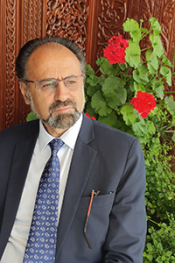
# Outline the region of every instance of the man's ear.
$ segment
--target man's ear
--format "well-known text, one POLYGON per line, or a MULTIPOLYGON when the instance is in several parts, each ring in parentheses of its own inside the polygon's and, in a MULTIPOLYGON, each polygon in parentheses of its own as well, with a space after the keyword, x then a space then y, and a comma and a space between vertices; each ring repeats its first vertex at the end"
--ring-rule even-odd
POLYGON ((20 83, 20 89, 23 96, 24 100, 27 105, 30 105, 30 99, 28 91, 28 89, 25 83, 21 82, 20 83))

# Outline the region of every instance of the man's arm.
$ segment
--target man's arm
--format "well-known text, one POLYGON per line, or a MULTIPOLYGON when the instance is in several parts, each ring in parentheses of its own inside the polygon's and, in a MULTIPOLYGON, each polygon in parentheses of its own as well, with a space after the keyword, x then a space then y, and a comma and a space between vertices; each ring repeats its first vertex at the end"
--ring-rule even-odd
POLYGON ((113 207, 110 216, 110 222, 109 229, 105 245, 106 257, 105 255, 104 263, 112 263, 116 262, 121 263, 143 263, 143 257, 142 255, 144 247, 145 242, 146 226, 146 217, 144 196, 145 186, 145 170, 143 154, 138 140, 135 140, 133 143, 128 155, 125 167, 124 172, 117 190, 113 207))

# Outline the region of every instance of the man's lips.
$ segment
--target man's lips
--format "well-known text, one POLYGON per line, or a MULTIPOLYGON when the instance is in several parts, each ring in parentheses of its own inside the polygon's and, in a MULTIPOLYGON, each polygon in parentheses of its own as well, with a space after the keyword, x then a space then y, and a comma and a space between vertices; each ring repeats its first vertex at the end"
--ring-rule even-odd
POLYGON ((73 109, 75 109, 71 106, 67 106, 69 107, 64 107, 55 109, 53 112, 54 113, 60 112, 60 113, 69 111, 73 109))
POLYGON ((76 102, 69 99, 65 100, 67 101, 59 101, 59 100, 52 104, 49 109, 50 115, 50 116, 59 114, 63 113, 67 113, 71 112, 76 111, 76 106, 77 108, 76 102))

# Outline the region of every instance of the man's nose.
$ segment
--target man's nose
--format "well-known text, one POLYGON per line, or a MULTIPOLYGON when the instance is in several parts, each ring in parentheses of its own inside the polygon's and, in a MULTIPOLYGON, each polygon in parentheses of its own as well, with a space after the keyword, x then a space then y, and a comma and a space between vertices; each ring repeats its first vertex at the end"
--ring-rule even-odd
POLYGON ((59 100, 64 101, 68 98, 69 92, 69 91, 64 84, 64 81, 60 80, 61 81, 58 81, 57 87, 54 94, 55 96, 55 100, 59 100))

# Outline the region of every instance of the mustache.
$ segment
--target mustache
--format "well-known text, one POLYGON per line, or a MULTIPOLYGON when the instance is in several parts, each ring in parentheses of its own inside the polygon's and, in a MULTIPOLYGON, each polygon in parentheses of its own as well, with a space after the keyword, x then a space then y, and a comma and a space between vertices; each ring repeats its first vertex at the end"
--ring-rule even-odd
POLYGON ((75 101, 68 99, 64 101, 62 101, 58 100, 52 104, 49 108, 49 113, 51 114, 56 110, 60 108, 66 107, 67 106, 71 106, 75 108, 76 110, 77 106, 77 105, 75 101))

